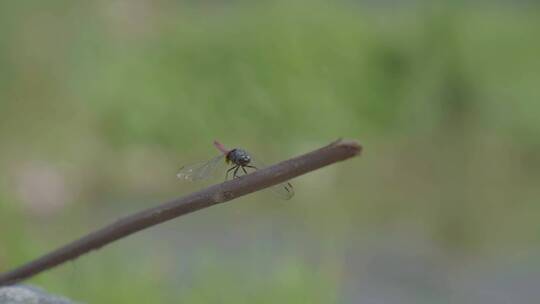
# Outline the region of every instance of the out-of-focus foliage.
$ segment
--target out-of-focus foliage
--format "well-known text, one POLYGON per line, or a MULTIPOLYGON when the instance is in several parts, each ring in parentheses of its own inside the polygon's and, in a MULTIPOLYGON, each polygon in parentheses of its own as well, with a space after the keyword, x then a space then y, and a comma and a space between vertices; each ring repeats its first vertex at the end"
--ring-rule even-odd
POLYGON ((517 256, 512 262, 538 266, 540 218, 540 89, 540 7, 532 2, 420 2, 380 4, 350 1, 203 1, 98 1, 81 2, 57 1, 1 1, 0 11, 0 270, 8 269, 128 213, 201 187, 176 181, 175 172, 182 164, 212 157, 217 152, 210 144, 215 137, 229 146, 242 146, 270 163, 310 150, 341 136, 360 140, 366 148, 363 157, 294 180, 297 196, 286 204, 258 194, 148 230, 34 279, 33 283, 75 299, 90 303, 174 302, 211 303, 356 303, 373 299, 417 303, 456 299, 492 302, 490 296, 469 294, 481 276, 471 265, 497 273, 499 265, 511 262, 505 256, 517 256), (454 277, 472 278, 465 287, 454 277))

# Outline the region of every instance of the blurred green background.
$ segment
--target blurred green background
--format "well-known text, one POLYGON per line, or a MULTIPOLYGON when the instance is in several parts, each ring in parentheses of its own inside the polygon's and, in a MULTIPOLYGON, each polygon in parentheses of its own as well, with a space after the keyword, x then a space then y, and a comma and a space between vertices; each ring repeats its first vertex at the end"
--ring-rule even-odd
POLYGON ((218 139, 230 147, 240 146, 270 163, 304 153, 340 137, 358 139, 365 147, 363 156, 295 179, 296 196, 286 203, 258 193, 154 227, 32 279, 30 283, 83 303, 531 303, 540 296, 537 284, 540 279, 540 6, 532 1, 260 1, 33 1, 0 1, 0 271, 7 270, 127 214, 205 186, 178 181, 174 176, 181 165, 217 155, 211 140, 218 139))

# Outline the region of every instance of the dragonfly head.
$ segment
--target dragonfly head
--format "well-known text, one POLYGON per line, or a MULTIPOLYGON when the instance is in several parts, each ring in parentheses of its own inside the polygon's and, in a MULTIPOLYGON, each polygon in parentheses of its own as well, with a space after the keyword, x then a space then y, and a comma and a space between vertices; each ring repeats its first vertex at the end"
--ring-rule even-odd
POLYGON ((227 158, 233 163, 237 165, 244 166, 248 165, 251 161, 251 157, 250 156, 245 150, 239 149, 235 149, 231 151, 230 152, 227 158))

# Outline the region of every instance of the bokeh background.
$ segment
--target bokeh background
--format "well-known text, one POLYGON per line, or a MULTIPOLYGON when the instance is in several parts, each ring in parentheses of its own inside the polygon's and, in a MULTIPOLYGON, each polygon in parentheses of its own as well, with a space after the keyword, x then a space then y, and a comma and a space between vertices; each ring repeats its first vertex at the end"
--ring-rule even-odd
POLYGON ((0 270, 7 270, 120 217, 205 186, 178 181, 174 176, 181 165, 217 155, 211 141, 218 138, 228 146, 241 146, 270 163, 309 151, 340 137, 358 139, 365 147, 363 156, 295 179, 296 197, 287 203, 259 193, 186 216, 137 234, 32 279, 30 283, 85 303, 538 303, 540 275, 540 6, 534 1, 125 1, 33 1, 0 1, 0 270))

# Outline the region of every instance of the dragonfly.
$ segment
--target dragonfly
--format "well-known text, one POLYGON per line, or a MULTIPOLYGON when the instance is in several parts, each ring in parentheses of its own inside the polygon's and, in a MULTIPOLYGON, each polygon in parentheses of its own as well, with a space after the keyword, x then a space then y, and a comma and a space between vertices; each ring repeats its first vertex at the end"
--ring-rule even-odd
MULTIPOLYGON (((228 149, 222 144, 216 140, 213 145, 219 150, 220 154, 209 160, 186 165, 180 168, 177 177, 182 180, 195 181, 207 179, 216 175, 224 165, 229 167, 225 173, 225 180, 229 180, 230 175, 234 179, 265 167, 264 164, 253 159, 251 155, 246 150, 239 148, 228 149)), ((286 182, 270 187, 272 193, 282 199, 287 200, 291 199, 294 195, 294 188, 290 182, 286 182)))

